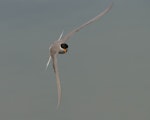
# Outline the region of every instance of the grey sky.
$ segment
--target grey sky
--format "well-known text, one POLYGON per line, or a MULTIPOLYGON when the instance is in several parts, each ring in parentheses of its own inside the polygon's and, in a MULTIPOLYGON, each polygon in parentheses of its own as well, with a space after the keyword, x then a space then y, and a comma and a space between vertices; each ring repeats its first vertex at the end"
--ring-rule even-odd
POLYGON ((93 17, 103 10, 112 0, 97 0, 93 1, 89 0, 0 0, 0 54, 1 58, 0 65, 0 119, 5 120, 92 120, 150 120, 150 103, 150 54, 150 21, 150 4, 149 0, 114 0, 114 5, 111 11, 100 20, 92 24, 79 32, 68 41, 69 47, 69 52, 65 55, 60 55, 58 61, 59 65, 60 77, 62 85, 62 102, 59 111, 56 111, 57 99, 57 93, 55 77, 51 65, 47 71, 44 70, 48 59, 48 50, 50 43, 57 39, 62 31, 64 29, 64 34, 93 17))

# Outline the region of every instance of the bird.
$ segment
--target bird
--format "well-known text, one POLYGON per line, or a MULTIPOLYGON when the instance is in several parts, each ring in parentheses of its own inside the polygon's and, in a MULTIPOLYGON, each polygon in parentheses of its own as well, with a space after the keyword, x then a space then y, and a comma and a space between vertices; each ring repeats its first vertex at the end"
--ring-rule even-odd
POLYGON ((59 108, 61 100, 61 86, 59 74, 57 59, 58 54, 63 54, 67 53, 68 49, 68 44, 65 42, 71 38, 69 37, 72 37, 75 33, 79 31, 86 26, 94 22, 99 19, 104 15, 109 12, 112 7, 113 3, 113 1, 108 7, 103 10, 105 11, 103 11, 93 18, 88 21, 84 23, 78 27, 74 29, 64 36, 63 35, 64 31, 63 33, 63 30, 58 39, 58 40, 55 41, 50 45, 49 50, 49 57, 48 61, 46 65, 46 69, 47 69, 52 58, 52 62, 54 63, 52 63, 56 79, 57 88, 58 96, 57 108, 59 108))

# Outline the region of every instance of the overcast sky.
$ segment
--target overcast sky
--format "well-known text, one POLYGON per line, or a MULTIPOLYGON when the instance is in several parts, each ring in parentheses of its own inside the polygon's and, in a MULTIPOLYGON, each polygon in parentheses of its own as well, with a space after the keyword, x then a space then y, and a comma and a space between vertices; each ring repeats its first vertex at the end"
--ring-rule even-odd
POLYGON ((62 85, 62 101, 59 110, 56 110, 57 100, 57 91, 55 77, 51 64, 46 72, 45 70, 46 64, 48 59, 50 42, 51 44, 56 38, 57 40, 63 29, 65 34, 74 28, 80 25, 95 16, 106 8, 112 0, 97 0, 93 1, 89 0, 0 0, 0 85, 0 119, 3 120, 84 120, 150 120, 150 113, 150 57, 150 0, 113 0, 114 4, 110 12, 101 19, 85 28, 75 35, 68 41, 69 49, 68 53, 64 55, 59 55, 58 59, 61 83, 62 85))

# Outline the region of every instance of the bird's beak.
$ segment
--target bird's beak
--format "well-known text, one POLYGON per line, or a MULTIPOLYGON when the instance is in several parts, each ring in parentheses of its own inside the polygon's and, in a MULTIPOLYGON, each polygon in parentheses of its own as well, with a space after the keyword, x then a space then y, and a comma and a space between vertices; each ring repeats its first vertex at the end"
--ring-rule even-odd
POLYGON ((67 51, 67 49, 64 49, 65 54, 67 51))

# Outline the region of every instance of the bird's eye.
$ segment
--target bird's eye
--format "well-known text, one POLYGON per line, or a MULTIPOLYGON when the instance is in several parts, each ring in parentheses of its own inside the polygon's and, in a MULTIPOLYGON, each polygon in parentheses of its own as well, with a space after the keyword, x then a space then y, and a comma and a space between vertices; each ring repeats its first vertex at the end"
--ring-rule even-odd
POLYGON ((68 47, 68 45, 66 43, 62 43, 61 46, 63 49, 67 49, 68 47))

